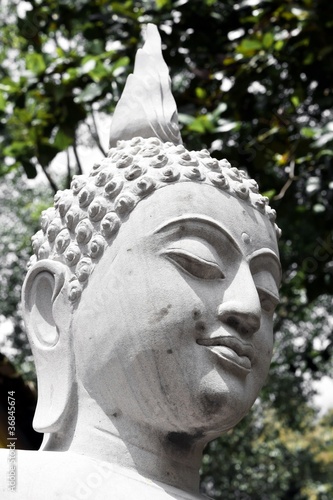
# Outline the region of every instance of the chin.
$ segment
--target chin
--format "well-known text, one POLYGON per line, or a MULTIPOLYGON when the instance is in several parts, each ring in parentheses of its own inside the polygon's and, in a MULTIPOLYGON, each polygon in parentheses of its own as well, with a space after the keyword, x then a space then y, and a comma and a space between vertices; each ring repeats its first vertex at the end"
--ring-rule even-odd
POLYGON ((200 421, 209 433, 216 433, 217 436, 234 427, 249 411, 257 398, 259 391, 252 389, 249 384, 236 378, 222 381, 209 384, 207 379, 201 388, 201 392, 198 403, 198 408, 200 408, 200 421))

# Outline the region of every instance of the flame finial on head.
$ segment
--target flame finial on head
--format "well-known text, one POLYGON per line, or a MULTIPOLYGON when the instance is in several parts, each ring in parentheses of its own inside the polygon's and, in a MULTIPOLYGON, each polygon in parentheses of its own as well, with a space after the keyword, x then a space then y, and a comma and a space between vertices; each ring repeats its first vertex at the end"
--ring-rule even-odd
POLYGON ((145 138, 156 137, 163 142, 171 142, 176 145, 182 144, 178 122, 177 107, 171 91, 171 84, 168 68, 162 56, 161 39, 157 27, 152 24, 147 24, 146 41, 142 49, 138 50, 135 61, 134 72, 128 78, 124 90, 115 110, 111 126, 110 139, 110 147, 115 147, 119 139, 128 140, 138 136, 145 138))

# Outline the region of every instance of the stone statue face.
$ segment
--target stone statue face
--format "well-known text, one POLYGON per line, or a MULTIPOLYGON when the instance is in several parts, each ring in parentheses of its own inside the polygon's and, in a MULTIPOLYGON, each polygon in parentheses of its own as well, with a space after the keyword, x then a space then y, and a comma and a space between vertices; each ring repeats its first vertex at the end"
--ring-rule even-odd
POLYGON ((267 375, 272 353, 273 333, 273 313, 278 300, 280 271, 275 230, 267 218, 240 200, 210 186, 191 182, 166 186, 138 204, 121 228, 112 246, 108 248, 95 270, 76 310, 73 325, 73 337, 77 376, 84 386, 108 415, 122 413, 126 418, 157 427, 162 431, 188 432, 215 436, 235 425, 250 409, 267 375))

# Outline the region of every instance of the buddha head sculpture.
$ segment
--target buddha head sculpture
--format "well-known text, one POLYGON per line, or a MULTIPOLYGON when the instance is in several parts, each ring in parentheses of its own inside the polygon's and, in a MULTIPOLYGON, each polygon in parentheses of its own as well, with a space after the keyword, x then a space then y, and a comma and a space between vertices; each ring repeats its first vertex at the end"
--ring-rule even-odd
POLYGON ((37 369, 39 395, 34 425, 37 430, 49 434, 44 449, 81 451, 85 446, 77 445, 80 427, 95 428, 87 439, 93 443, 94 436, 106 429, 134 446, 143 446, 138 433, 165 448, 165 442, 187 448, 197 442, 203 445, 234 426, 249 411, 267 376, 272 353, 273 315, 278 299, 280 268, 277 242, 279 231, 275 223, 275 213, 258 191, 257 183, 227 161, 213 159, 207 150, 189 151, 181 144, 176 107, 170 89, 168 70, 162 58, 158 30, 149 24, 146 44, 137 54, 134 74, 130 76, 113 118, 109 153, 89 174, 74 177, 70 189, 56 194, 54 206, 42 213, 42 229, 33 238, 34 254, 24 286, 23 299, 25 319, 37 369))

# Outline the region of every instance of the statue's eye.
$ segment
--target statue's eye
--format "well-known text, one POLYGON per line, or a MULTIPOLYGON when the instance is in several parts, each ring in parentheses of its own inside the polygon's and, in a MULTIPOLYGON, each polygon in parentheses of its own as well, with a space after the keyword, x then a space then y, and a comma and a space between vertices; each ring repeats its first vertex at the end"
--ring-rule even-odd
POLYGON ((222 279, 225 277, 223 273, 217 263, 212 261, 208 261, 200 257, 182 249, 170 249, 165 252, 165 255, 171 260, 180 266, 184 270, 193 276, 197 277, 197 278, 209 280, 222 279))
POLYGON ((279 302, 278 298, 270 294, 266 291, 258 289, 258 292, 261 305, 262 309, 269 314, 273 314, 279 302))

